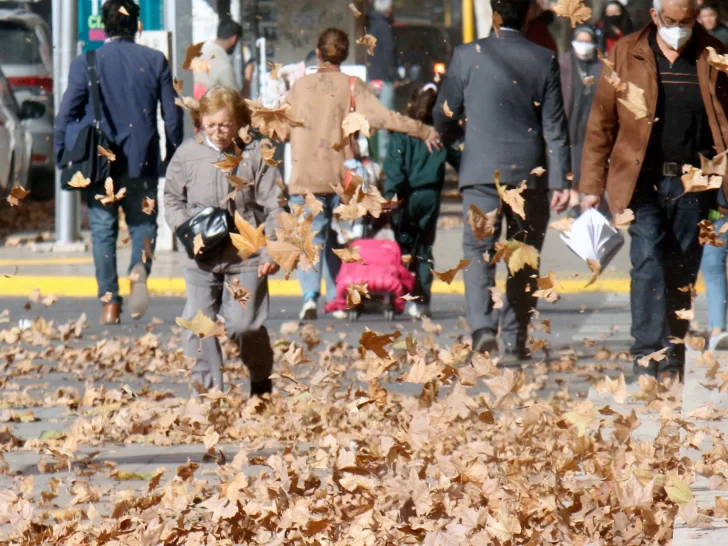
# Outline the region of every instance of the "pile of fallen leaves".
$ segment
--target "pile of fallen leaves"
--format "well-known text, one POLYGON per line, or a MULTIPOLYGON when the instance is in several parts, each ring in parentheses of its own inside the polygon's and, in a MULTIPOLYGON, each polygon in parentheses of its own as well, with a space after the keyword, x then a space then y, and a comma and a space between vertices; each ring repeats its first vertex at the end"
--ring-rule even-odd
MULTIPOLYGON (((522 371, 498 367, 484 355, 467 362, 468 346, 457 343, 446 348, 420 343, 411 336, 364 331, 357 347, 342 340, 323 344, 312 327, 296 330, 297 340, 276 340, 276 391, 270 399, 251 399, 238 386, 186 400, 167 390, 116 388, 89 382, 83 392, 63 388, 45 403, 65 404, 76 418, 69 429, 23 442, 8 427, 0 431, 3 451, 23 449, 43 453, 37 470, 45 475, 75 469, 76 478, 64 482, 73 499, 68 507, 54 502, 64 481, 54 477, 42 491, 35 491, 32 477, 16 477, 17 487, 0 492, 0 525, 4 531, 1 544, 342 544, 497 544, 666 544, 679 509, 690 525, 704 525, 708 516, 699 512, 684 493, 696 472, 679 455, 680 443, 695 442, 694 433, 681 441, 680 431, 691 426, 680 418, 680 401, 673 388, 642 377, 635 397, 644 401, 644 410, 659 415, 660 431, 653 443, 634 438, 641 417, 618 406, 628 398, 624 378, 603 380, 596 388, 614 399, 612 406, 571 399, 566 390, 546 399, 537 398, 543 376, 528 380, 522 371), (79 448, 117 443, 198 444, 215 466, 203 474, 195 462, 156 471, 153 476, 133 476, 79 448), (109 492, 92 482, 96 473, 118 479, 148 479, 146 490, 109 492)), ((81 376, 102 364, 100 372, 140 360, 139 367, 172 373, 187 368, 174 339, 164 343, 151 333, 134 343, 104 338, 76 347, 83 334, 84 318, 57 326, 37 318, 31 328, 4 331, 6 371, 33 373, 36 359, 62 358, 61 368, 81 376)), ((3 397, 2 418, 6 423, 31 419, 5 379, 3 397)), ((716 437, 703 471, 721 474, 721 454, 728 450, 722 438, 716 437)))

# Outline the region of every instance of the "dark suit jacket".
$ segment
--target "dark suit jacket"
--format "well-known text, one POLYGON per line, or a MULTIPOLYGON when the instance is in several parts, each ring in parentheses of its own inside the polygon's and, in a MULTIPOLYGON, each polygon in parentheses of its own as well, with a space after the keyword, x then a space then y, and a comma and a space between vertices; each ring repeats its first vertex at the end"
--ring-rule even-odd
POLYGON ((464 147, 459 176, 459 187, 493 184, 493 173, 499 169, 503 183, 515 184, 527 179, 529 189, 563 189, 571 186, 565 175, 571 171, 568 129, 563 106, 558 62, 555 53, 530 42, 515 31, 504 30, 501 37, 493 35, 456 48, 433 113, 435 126, 447 143, 457 137, 459 120, 467 118, 464 147), (539 166, 547 169, 547 174, 537 177, 529 172, 539 166), (443 107, 446 100, 453 117, 445 115, 443 107))
MULTIPOLYGON (((112 142, 118 159, 111 165, 131 178, 144 177, 159 177, 164 175, 164 166, 161 159, 157 126, 157 110, 160 103, 165 124, 167 160, 171 159, 172 155, 183 139, 183 121, 181 108, 175 105, 175 94, 170 70, 167 61, 162 53, 134 43, 132 39, 116 39, 108 42, 96 51, 99 76, 102 111, 102 129, 112 142)), ((72 147, 80 128, 93 120, 86 58, 85 54, 77 57, 71 63, 68 85, 55 120, 54 134, 56 159, 58 165, 66 147, 72 147)))

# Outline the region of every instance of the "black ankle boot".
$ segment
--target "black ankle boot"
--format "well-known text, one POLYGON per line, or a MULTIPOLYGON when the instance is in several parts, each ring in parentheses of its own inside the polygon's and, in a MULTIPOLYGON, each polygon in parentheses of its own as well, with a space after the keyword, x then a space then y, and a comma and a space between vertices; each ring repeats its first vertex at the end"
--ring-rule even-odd
POLYGON ((261 381, 251 381, 250 391, 251 397, 254 396, 261 397, 265 394, 272 394, 272 380, 269 378, 261 381))

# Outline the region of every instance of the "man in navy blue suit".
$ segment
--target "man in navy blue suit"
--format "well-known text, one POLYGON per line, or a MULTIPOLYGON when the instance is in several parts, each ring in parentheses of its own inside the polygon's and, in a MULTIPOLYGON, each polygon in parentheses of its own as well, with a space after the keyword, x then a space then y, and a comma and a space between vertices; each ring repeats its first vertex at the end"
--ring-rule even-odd
MULTIPOLYGON (((166 168, 161 158, 157 123, 157 110, 160 103, 166 134, 166 163, 183 139, 182 110, 175 105, 175 93, 169 65, 162 53, 134 43, 134 35, 138 32, 139 6, 132 0, 107 0, 102 6, 102 17, 107 37, 105 44, 96 52, 102 115, 101 128, 111 141, 116 160, 110 164, 116 191, 126 187, 126 193, 121 200, 105 205, 94 196, 104 192, 103 188, 91 187, 87 190, 87 200, 99 297, 105 302, 101 318, 102 324, 118 323, 121 309, 116 260, 119 207, 123 207, 132 243, 132 252, 129 274, 132 291, 128 301, 128 309, 133 319, 141 317, 148 308, 147 277, 151 270, 152 256, 157 234, 157 209, 150 210, 150 200, 156 200, 158 180, 166 168)), ((68 86, 55 121, 56 160, 59 165, 65 149, 73 147, 79 129, 93 120, 86 55, 80 55, 71 62, 68 86)))

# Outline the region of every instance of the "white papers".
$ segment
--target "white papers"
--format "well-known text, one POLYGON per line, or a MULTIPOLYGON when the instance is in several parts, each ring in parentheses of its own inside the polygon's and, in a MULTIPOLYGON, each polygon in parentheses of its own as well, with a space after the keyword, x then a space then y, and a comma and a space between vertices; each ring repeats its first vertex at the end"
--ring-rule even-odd
POLYGON ((561 235, 562 239, 571 250, 585 262, 589 259, 599 261, 603 270, 624 243, 624 238, 609 222, 602 214, 592 208, 583 213, 578 219, 574 221, 569 232, 561 235))

